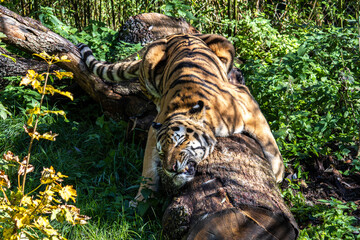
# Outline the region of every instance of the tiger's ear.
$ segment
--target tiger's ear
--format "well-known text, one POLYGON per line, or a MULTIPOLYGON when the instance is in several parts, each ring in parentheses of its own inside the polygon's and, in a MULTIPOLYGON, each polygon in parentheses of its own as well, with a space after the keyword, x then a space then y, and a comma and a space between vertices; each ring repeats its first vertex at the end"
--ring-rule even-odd
POLYGON ((199 34, 201 35, 195 35, 204 41, 207 45, 217 56, 223 64, 228 74, 230 72, 233 66, 234 59, 235 55, 235 49, 232 43, 227 39, 226 38, 219 35, 213 34, 207 34, 203 35, 199 34))
POLYGON ((199 100, 194 106, 193 105, 189 111, 190 115, 191 113, 190 117, 199 121, 199 120, 203 120, 205 118, 205 114, 206 108, 203 101, 199 100))

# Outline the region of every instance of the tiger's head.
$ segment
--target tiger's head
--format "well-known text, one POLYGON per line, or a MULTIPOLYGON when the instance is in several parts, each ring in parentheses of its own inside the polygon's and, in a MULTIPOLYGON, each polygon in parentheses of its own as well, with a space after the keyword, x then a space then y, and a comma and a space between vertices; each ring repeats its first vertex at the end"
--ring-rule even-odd
POLYGON ((202 100, 200 101, 190 109, 190 115, 178 115, 162 123, 153 123, 153 127, 156 131, 156 146, 159 156, 161 164, 159 171, 163 177, 170 178, 173 184, 177 187, 181 187, 187 182, 192 180, 195 174, 195 168, 197 164, 208 156, 213 150, 216 143, 216 139, 212 130, 207 128, 205 124, 200 120, 193 117, 202 113, 204 108, 202 100))

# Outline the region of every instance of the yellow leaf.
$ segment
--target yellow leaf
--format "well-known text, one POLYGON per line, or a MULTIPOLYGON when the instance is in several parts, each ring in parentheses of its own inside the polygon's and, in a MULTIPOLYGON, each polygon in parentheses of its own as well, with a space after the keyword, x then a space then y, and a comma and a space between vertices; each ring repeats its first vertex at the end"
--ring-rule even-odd
POLYGON ((75 225, 75 220, 74 222, 73 216, 69 210, 70 209, 65 209, 65 220, 70 223, 70 224, 75 225))
POLYGON ((33 125, 32 126, 33 120, 33 116, 30 116, 28 119, 26 125, 27 123, 27 125, 32 127, 33 125))
POLYGON ((59 219, 58 216, 61 212, 61 210, 58 206, 57 208, 52 210, 50 220, 52 221, 58 218, 59 223, 60 222, 62 222, 62 220, 60 217, 59 219))
POLYGON ((35 139, 38 140, 40 139, 40 133, 36 132, 35 133, 33 128, 27 128, 26 124, 25 126, 24 124, 23 129, 24 127, 26 134, 27 132, 30 137, 35 139))
POLYGON ((34 226, 46 235, 50 237, 52 238, 50 239, 54 239, 55 236, 59 236, 59 234, 50 224, 50 223, 46 217, 44 217, 40 216, 35 222, 34 220, 34 226))
POLYGON ((56 91, 57 93, 67 97, 71 99, 72 101, 73 99, 72 93, 66 91, 66 92, 61 91, 56 89, 54 89, 55 93, 56 91))
POLYGON ((33 197, 27 196, 23 196, 21 200, 21 205, 26 206, 30 206, 34 205, 32 198, 33 197))
POLYGON ((34 132, 34 129, 32 128, 27 128, 27 126, 25 125, 22 127, 24 128, 26 133, 32 138, 36 139, 37 140, 42 139, 46 139, 51 141, 55 141, 58 134, 54 133, 52 133, 52 131, 44 133, 45 134, 41 134, 38 132, 34 132))
POLYGON ((36 219, 35 223, 39 228, 40 229, 48 227, 50 224, 46 217, 43 217, 41 216, 37 219, 36 219))
POLYGON ((30 217, 31 215, 26 212, 23 213, 25 214, 18 214, 13 217, 13 218, 15 221, 16 225, 18 229, 22 228, 24 226, 28 225, 30 222, 30 217))
MULTIPOLYGON (((24 175, 25 173, 27 158, 26 156, 23 161, 22 163, 21 161, 21 166, 20 166, 18 171, 18 175, 24 175)), ((34 170, 34 166, 30 164, 29 163, 26 171, 28 173, 35 171, 34 170)))
POLYGON ((87 220, 91 219, 91 218, 85 215, 80 215, 80 209, 73 205, 63 205, 59 207, 64 210, 66 213, 69 212, 70 212, 73 217, 73 224, 78 224, 82 225, 87 223, 87 220))
POLYGON ((40 109, 39 107, 35 107, 32 109, 28 109, 26 110, 26 114, 30 115, 27 121, 27 125, 30 126, 34 126, 32 125, 33 121, 33 114, 40 114, 40 109))
POLYGON ((41 179, 40 178, 42 184, 48 184, 53 182, 56 181, 57 178, 55 174, 55 171, 52 166, 49 168, 44 168, 42 172, 40 173, 42 174, 41 179))
POLYGON ((62 91, 58 93, 69 98, 73 101, 73 97, 72 93, 68 92, 62 92, 62 91))
POLYGON ((43 52, 39 54, 35 53, 33 55, 41 58, 47 62, 49 64, 51 63, 52 57, 45 52, 43 52))
MULTIPOLYGON (((41 172, 42 174, 41 179, 40 179, 42 184, 47 184, 51 183, 55 181, 61 182, 63 177, 67 177, 66 175, 62 175, 59 171, 57 174, 52 166, 49 168, 44 168, 42 172, 41 172)), ((59 191, 61 189, 61 185, 58 190, 57 187, 59 186, 55 186, 51 188, 55 191, 59 191)))
POLYGON ((3 159, 7 161, 14 161, 19 163, 19 158, 18 156, 14 156, 14 155, 11 151, 7 151, 7 152, 3 154, 3 159))
POLYGON ((47 132, 41 135, 39 135, 39 138, 46 139, 46 140, 55 141, 57 136, 59 135, 55 133, 53 133, 50 131, 51 132, 47 132))
POLYGON ((60 58, 59 57, 55 55, 51 55, 51 56, 46 53, 47 52, 43 52, 39 54, 32 54, 39 57, 43 59, 50 65, 55 64, 53 63, 64 62, 70 62, 70 60, 68 60, 66 55, 65 55, 60 58))
POLYGON ((77 199, 73 198, 77 196, 76 190, 71 186, 68 185, 64 187, 59 191, 60 196, 67 202, 70 198, 71 199, 75 202, 77 201, 75 200, 77 199))
POLYGON ((78 224, 82 225, 87 224, 87 220, 91 219, 91 218, 85 215, 76 215, 75 218, 75 222, 78 224))
POLYGON ((24 85, 26 86, 32 82, 32 79, 31 79, 27 76, 23 77, 22 78, 22 79, 20 83, 20 87, 22 85, 24 85))
POLYGON ((39 81, 37 80, 33 80, 31 84, 33 88, 33 89, 37 89, 41 88, 41 85, 39 81))
POLYGON ((9 181, 7 174, 6 176, 5 171, 1 170, 0 171, 0 184, 1 188, 3 186, 9 188, 11 187, 10 180, 9 181))
POLYGON ((66 92, 59 90, 55 88, 51 85, 47 85, 44 92, 43 88, 39 88, 37 89, 40 94, 49 94, 54 95, 54 93, 57 93, 65 96, 71 99, 72 101, 73 99, 72 93, 66 91, 66 92))
POLYGON ((35 114, 39 114, 40 112, 40 108, 36 106, 37 107, 35 107, 32 109, 28 109, 26 110, 26 114, 31 114, 29 115, 35 114))
POLYGON ((20 82, 20 86, 23 85, 27 86, 27 85, 31 84, 34 89, 36 89, 41 85, 40 82, 44 80, 44 78, 43 76, 38 74, 33 70, 28 70, 28 72, 26 76, 22 78, 22 81, 20 82))
POLYGON ((60 172, 58 172, 57 175, 59 178, 66 178, 69 176, 65 175, 64 175, 60 172))
POLYGON ((62 79, 64 77, 74 78, 73 77, 73 73, 71 72, 63 72, 57 71, 55 70, 54 72, 57 78, 62 79))
POLYGON ((38 89, 39 93, 44 94, 42 93, 47 94, 51 93, 49 94, 54 95, 55 89, 53 86, 49 85, 48 84, 45 88, 45 92, 44 93, 42 87, 40 91, 38 89))
POLYGON ((63 110, 53 111, 49 110, 45 110, 44 113, 44 115, 48 113, 56 114, 57 115, 62 115, 66 120, 66 114, 63 110))

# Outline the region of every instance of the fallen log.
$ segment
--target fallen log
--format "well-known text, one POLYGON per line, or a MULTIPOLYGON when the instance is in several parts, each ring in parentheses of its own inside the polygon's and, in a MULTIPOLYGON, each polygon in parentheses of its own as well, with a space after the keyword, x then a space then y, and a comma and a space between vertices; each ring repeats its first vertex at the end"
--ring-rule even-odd
MULTIPOLYGON (((24 76, 27 74, 27 70, 31 69, 39 72, 43 72, 48 71, 48 66, 46 62, 36 60, 32 59, 28 59, 21 57, 15 55, 0 47, 0 89, 2 89, 9 83, 4 77, 20 76, 24 76), (11 58, 15 59, 14 62, 11 58), (10 58, 5 56, 10 56, 10 58)), ((50 67, 50 71, 59 70, 59 67, 54 65, 50 67)))
POLYGON ((144 13, 134 16, 130 17, 122 26, 119 31, 119 40, 131 43, 137 43, 146 44, 158 39, 166 37, 168 35, 179 33, 190 33, 188 34, 201 33, 188 23, 182 18, 177 18, 157 13, 144 13))
POLYGON ((168 179, 162 179, 162 188, 170 194, 174 194, 174 199, 165 212, 163 219, 163 232, 166 239, 230 239, 296 239, 299 231, 297 224, 285 203, 276 184, 270 165, 263 155, 261 148, 255 140, 245 135, 238 134, 225 138, 218 138, 218 142, 213 153, 197 166, 197 172, 194 180, 187 184, 180 192, 176 193, 168 179))
POLYGON ((74 77, 79 86, 96 101, 100 103, 105 112, 116 119, 122 119, 126 120, 133 119, 136 126, 142 129, 148 129, 156 113, 154 105, 141 94, 138 81, 125 81, 118 84, 107 83, 89 72, 81 59, 77 49, 74 44, 45 27, 39 22, 30 18, 25 18, 15 13, 0 5, 0 31, 6 35, 6 38, 2 38, 2 41, 12 46, 16 47, 29 53, 39 53, 44 51, 50 54, 57 54, 60 56, 67 56, 71 63, 60 63, 57 65, 61 68, 74 73, 74 77))

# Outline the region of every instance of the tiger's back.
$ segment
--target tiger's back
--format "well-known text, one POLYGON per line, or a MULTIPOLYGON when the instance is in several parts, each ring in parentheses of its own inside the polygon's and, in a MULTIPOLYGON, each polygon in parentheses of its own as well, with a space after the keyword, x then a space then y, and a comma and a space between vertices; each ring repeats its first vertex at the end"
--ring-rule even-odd
POLYGON ((227 76, 227 72, 231 70, 234 56, 234 49, 231 43, 223 37, 216 35, 198 35, 202 37, 201 39, 192 35, 182 34, 176 34, 160 40, 156 41, 150 45, 144 55, 143 61, 140 67, 140 80, 143 92, 152 100, 156 103, 165 96, 168 97, 171 91, 178 92, 180 86, 193 84, 195 87, 199 88, 202 82, 205 83, 207 78, 213 78, 209 81, 212 81, 214 85, 218 82, 228 82, 227 76), (211 49, 202 39, 203 39, 209 42, 213 48, 211 49), (214 51, 221 57, 222 61, 217 56, 214 51))

